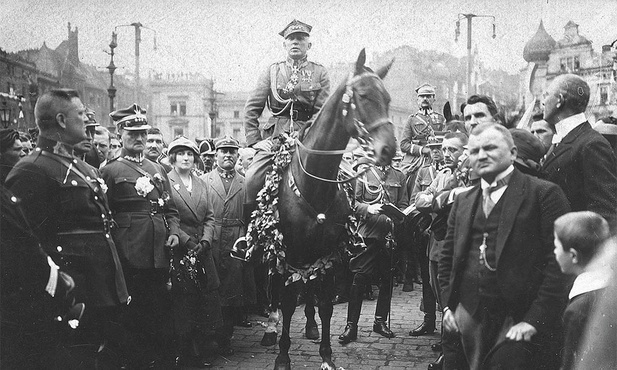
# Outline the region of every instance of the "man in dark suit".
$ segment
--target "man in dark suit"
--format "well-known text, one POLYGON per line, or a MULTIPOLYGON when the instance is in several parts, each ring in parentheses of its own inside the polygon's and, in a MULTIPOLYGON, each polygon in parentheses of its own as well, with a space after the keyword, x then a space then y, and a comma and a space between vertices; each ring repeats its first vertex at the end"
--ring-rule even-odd
MULTIPOLYGON (((118 250, 132 299, 125 322, 127 328, 133 333, 144 338, 138 342, 167 360, 173 360, 173 347, 166 340, 171 337, 171 304, 167 290, 167 282, 169 278, 169 249, 179 245, 179 216, 174 202, 170 195, 170 186, 166 171, 161 165, 144 157, 148 126, 145 112, 136 103, 131 106, 111 113, 111 117, 117 125, 123 144, 121 155, 107 164, 100 170, 108 188, 107 196, 117 226, 112 229, 113 237, 118 246, 118 250)), ((155 360, 154 355, 141 354, 134 361, 147 364, 155 360)))
POLYGON ((550 348, 546 344, 555 330, 555 326, 565 305, 567 293, 565 276, 561 273, 553 255, 553 221, 569 210, 567 199, 559 187, 551 183, 524 174, 512 167, 517 154, 511 134, 502 125, 482 124, 474 129, 468 144, 472 168, 481 178, 480 184, 456 196, 448 221, 448 230, 438 267, 442 301, 444 305, 443 329, 450 335, 459 332, 465 356, 461 363, 451 364, 446 360, 445 368, 506 368, 527 369, 534 368, 542 354, 546 360, 558 360, 557 354, 550 358, 540 351, 550 348))
POLYGON ((590 95, 589 85, 580 77, 572 74, 565 74, 557 77, 552 81, 544 95, 544 119, 557 130, 553 138, 553 146, 547 155, 541 170, 544 178, 559 185, 565 193, 573 211, 589 210, 601 214, 614 228, 617 214, 617 159, 608 141, 599 133, 592 129, 584 114, 590 95))

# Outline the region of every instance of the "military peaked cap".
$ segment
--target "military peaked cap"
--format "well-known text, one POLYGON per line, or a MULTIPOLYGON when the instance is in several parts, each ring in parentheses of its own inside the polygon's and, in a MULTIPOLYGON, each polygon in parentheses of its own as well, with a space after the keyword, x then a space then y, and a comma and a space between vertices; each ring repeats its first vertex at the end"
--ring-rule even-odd
POLYGON ((234 139, 235 138, 228 136, 223 137, 225 138, 218 139, 215 143, 216 150, 220 149, 221 148, 232 148, 239 149, 239 144, 238 140, 234 139))
POLYGON ((418 95, 435 95, 435 87, 427 83, 424 83, 416 88, 415 90, 418 95))
POLYGON ((96 121, 95 116, 95 111, 91 110, 93 109, 86 108, 86 109, 85 113, 88 119, 87 123, 84 125, 87 127, 91 127, 100 126, 98 122, 96 121))
POLYGON ((312 26, 302 22, 295 19, 287 25, 279 34, 285 38, 287 38, 290 34, 297 33, 303 33, 309 36, 312 29, 312 26))
POLYGON ((139 105, 133 104, 132 106, 123 109, 117 110, 109 114, 112 119, 119 129, 130 130, 128 131, 147 130, 152 127, 147 123, 146 111, 142 109, 139 105))

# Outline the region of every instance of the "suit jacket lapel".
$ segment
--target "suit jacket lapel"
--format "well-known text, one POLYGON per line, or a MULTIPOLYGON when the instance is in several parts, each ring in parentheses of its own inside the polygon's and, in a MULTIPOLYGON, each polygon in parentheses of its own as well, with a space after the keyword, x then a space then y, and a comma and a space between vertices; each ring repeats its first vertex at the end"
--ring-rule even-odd
POLYGON ((222 180, 219 174, 214 170, 209 174, 211 181, 211 186, 212 188, 219 197, 224 201, 226 200, 226 194, 222 180))
POLYGON ((242 190, 243 179, 242 179, 240 175, 236 173, 236 174, 233 179, 229 190, 229 193, 227 194, 226 201, 232 199, 235 194, 242 190))
POLYGON ((586 121, 575 128, 566 135, 552 152, 548 154, 548 155, 542 167, 544 168, 553 161, 568 151, 572 149, 572 145, 579 136, 584 133, 584 131, 591 128, 590 124, 586 121))
MULTIPOLYGON (((184 185, 178 174, 175 169, 168 174, 168 178, 173 182, 173 187, 180 196, 181 198, 186 204, 193 214, 197 217, 198 212, 197 211, 197 204, 188 191, 184 185)), ((196 181, 193 177, 193 186, 194 190, 197 186, 196 181)))
POLYGON ((461 254, 459 255, 466 255, 466 252, 470 246, 469 240, 475 212, 477 208, 476 200, 481 196, 480 186, 477 186, 468 192, 459 195, 461 201, 458 207, 460 211, 457 217, 457 222, 459 225, 457 232, 460 232, 460 237, 457 236, 457 242, 456 240, 457 249, 461 254))
POLYGON ((507 239, 511 231, 519 209, 525 197, 526 186, 526 182, 523 174, 515 169, 505 191, 500 200, 503 200, 503 206, 499 221, 499 225, 496 243, 496 259, 498 265, 499 263, 499 259, 505 245, 507 239))

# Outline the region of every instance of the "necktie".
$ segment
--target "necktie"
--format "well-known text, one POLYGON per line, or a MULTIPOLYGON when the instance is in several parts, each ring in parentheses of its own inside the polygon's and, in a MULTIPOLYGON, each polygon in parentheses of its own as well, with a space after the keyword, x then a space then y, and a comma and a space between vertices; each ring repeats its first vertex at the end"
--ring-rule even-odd
POLYGON ((507 176, 497 182, 496 185, 488 187, 482 190, 483 196, 483 210, 486 217, 488 217, 495 205, 495 202, 490 198, 491 193, 507 185, 510 176, 507 176))

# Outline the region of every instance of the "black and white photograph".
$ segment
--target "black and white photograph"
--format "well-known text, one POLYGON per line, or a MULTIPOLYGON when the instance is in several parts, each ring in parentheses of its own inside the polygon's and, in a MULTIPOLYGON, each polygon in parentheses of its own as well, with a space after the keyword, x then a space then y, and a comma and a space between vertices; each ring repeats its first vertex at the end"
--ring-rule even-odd
POLYGON ((0 6, 0 369, 104 370, 179 369, 459 370, 576 370, 617 369, 617 2, 613 0, 258 0, 15 0, 0 6))

